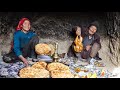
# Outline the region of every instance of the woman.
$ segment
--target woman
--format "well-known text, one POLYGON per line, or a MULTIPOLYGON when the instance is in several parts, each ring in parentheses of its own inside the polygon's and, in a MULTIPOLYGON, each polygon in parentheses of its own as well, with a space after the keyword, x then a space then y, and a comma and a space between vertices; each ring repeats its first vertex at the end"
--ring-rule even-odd
MULTIPOLYGON (((67 56, 69 57, 73 57, 78 58, 79 57, 79 53, 75 51, 75 47, 74 49, 75 45, 76 47, 75 40, 78 35, 79 40, 81 37, 81 27, 77 26, 76 26, 72 28, 72 34, 74 38, 74 40, 68 51, 67 56)), ((82 41, 82 40, 81 39, 81 41, 82 41)))
POLYGON ((24 62, 25 65, 28 66, 28 62, 26 58, 28 57, 35 58, 37 57, 37 54, 35 52, 35 45, 39 43, 39 39, 36 34, 37 33, 35 33, 29 29, 31 28, 30 21, 28 18, 22 18, 19 22, 18 27, 17 25, 16 32, 14 34, 13 40, 13 44, 11 50, 11 52, 3 56, 3 61, 7 62, 7 63, 19 61, 22 60, 20 61, 24 62))

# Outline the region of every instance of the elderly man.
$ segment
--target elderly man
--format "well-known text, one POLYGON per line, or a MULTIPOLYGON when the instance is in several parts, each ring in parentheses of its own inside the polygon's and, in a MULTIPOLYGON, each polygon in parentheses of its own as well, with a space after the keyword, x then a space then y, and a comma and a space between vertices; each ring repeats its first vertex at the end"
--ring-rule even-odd
POLYGON ((99 26, 99 24, 96 20, 95 22, 91 23, 88 27, 87 29, 83 29, 82 27, 81 31, 81 35, 83 38, 83 43, 82 41, 83 45, 83 49, 82 52, 75 52, 74 48, 72 48, 72 47, 74 44, 74 42, 71 46, 71 48, 69 48, 68 53, 67 52, 68 57, 76 57, 80 60, 83 59, 89 61, 94 60, 92 59, 98 60, 102 60, 99 56, 98 50, 99 51, 101 49, 100 36, 96 33, 99 26))

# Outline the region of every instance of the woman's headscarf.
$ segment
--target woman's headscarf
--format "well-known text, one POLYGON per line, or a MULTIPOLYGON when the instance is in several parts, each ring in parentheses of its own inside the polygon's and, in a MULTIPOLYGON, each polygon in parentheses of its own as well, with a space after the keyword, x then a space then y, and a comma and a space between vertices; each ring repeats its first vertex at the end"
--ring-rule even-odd
POLYGON ((17 27, 16 30, 17 31, 22 29, 22 26, 25 20, 28 20, 29 22, 31 21, 27 18, 22 18, 19 22, 17 27))

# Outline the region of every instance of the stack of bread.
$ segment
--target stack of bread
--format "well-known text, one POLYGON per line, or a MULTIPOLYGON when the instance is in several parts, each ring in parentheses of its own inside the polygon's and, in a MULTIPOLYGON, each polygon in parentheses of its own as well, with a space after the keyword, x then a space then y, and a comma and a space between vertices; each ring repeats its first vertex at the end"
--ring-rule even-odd
POLYGON ((27 67, 23 68, 19 71, 19 76, 22 78, 51 78, 49 77, 54 78, 74 78, 74 76, 70 71, 69 67, 65 65, 62 63, 57 62, 53 62, 48 64, 47 63, 43 61, 41 61, 34 63, 31 67, 27 67))
POLYGON ((54 62, 47 65, 47 70, 50 71, 51 77, 54 78, 74 78, 74 76, 70 71, 69 67, 61 63, 57 62, 54 62))
POLYGON ((26 67, 21 69, 19 73, 19 76, 22 78, 49 78, 50 76, 48 75, 50 75, 48 70, 46 70, 46 65, 48 64, 42 61, 38 62, 37 62, 30 67, 26 67))
POLYGON ((46 55, 50 54, 51 50, 50 46, 48 44, 40 43, 41 44, 37 44, 35 47, 35 50, 38 55, 46 55))

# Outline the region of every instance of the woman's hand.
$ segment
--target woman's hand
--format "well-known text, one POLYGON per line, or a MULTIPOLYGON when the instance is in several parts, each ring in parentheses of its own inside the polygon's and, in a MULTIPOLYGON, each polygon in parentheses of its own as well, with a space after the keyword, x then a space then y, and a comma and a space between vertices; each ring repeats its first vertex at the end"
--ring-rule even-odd
POLYGON ((22 60, 26 67, 30 65, 29 64, 26 58, 25 58, 21 55, 18 57, 22 60))
POLYGON ((25 58, 21 61, 23 61, 26 67, 30 66, 29 65, 29 64, 26 58, 25 58))

